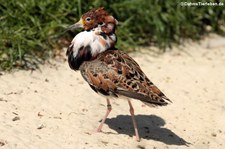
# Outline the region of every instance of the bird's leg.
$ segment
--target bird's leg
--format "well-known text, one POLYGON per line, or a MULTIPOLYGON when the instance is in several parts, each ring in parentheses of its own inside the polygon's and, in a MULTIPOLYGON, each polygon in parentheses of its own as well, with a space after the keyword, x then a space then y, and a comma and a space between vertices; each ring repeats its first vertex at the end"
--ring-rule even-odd
POLYGON ((97 132, 101 132, 102 127, 107 117, 111 111, 112 109, 110 102, 110 101, 107 97, 107 110, 105 115, 102 120, 100 125, 99 126, 97 130, 97 132))
POLYGON ((134 110, 132 105, 129 99, 128 101, 130 109, 130 113, 131 115, 134 128, 136 137, 137 142, 138 141, 140 141, 138 130, 136 122, 134 115, 134 110))

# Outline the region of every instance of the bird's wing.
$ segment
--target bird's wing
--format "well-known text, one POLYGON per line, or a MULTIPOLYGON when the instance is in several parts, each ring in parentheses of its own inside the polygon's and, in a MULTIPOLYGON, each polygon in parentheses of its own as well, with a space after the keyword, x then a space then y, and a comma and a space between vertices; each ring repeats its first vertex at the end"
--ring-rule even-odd
POLYGON ((83 63, 80 68, 81 73, 84 79, 88 82, 92 89, 105 95, 111 95, 117 97, 122 95, 127 97, 141 100, 143 102, 153 105, 164 105, 168 104, 169 99, 150 81, 142 71, 139 66, 131 57, 124 53, 120 51, 116 50, 111 50, 105 52, 101 54, 94 60, 83 63))

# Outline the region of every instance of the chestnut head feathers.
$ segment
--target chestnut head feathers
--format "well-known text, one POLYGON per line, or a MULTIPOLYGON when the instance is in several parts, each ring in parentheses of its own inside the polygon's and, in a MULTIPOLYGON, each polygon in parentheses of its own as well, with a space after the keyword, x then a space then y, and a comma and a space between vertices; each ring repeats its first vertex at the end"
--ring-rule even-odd
POLYGON ((116 19, 113 16, 109 15, 107 11, 102 7, 101 8, 93 9, 92 9, 89 11, 82 15, 79 21, 73 25, 69 27, 70 29, 75 28, 84 28, 84 30, 88 31, 93 29, 97 27, 101 27, 102 31, 107 34, 109 34, 115 31, 116 26, 118 23, 116 19))

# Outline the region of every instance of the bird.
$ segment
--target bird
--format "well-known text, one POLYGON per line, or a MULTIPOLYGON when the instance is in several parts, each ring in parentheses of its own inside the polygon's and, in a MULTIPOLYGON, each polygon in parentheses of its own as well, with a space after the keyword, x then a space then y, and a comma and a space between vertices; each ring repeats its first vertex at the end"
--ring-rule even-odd
POLYGON ((78 22, 70 26, 69 29, 82 28, 84 29, 74 37, 66 52, 68 58, 68 62, 69 66, 72 70, 79 71, 84 79, 95 92, 106 97, 107 109, 105 114, 99 126, 96 131, 101 133, 105 121, 112 109, 111 101, 115 98, 127 99, 134 129, 135 136, 137 141, 140 141, 140 138, 137 125, 134 114, 134 109, 130 99, 139 100, 150 107, 163 106, 167 105, 172 102, 172 101, 164 95, 161 90, 154 85, 141 69, 138 63, 131 57, 126 53, 116 48, 117 37, 115 33, 118 22, 115 18, 106 11, 104 7, 94 8, 83 14, 78 22))

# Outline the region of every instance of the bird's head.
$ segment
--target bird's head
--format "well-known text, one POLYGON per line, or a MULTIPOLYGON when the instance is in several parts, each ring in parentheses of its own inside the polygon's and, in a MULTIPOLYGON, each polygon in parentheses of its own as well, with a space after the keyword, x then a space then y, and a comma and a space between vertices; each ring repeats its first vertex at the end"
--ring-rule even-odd
POLYGON ((87 31, 90 30, 91 30, 99 26, 105 26, 109 24, 111 24, 114 28, 112 29, 114 29, 118 22, 117 21, 113 16, 109 15, 107 11, 102 7, 101 8, 93 9, 92 9, 81 16, 80 20, 76 23, 70 26, 69 29, 80 28, 82 28, 87 31))

